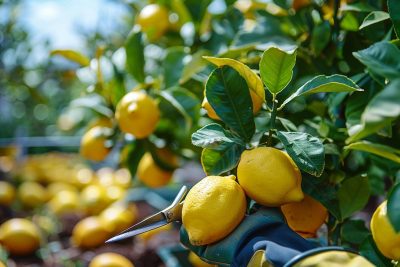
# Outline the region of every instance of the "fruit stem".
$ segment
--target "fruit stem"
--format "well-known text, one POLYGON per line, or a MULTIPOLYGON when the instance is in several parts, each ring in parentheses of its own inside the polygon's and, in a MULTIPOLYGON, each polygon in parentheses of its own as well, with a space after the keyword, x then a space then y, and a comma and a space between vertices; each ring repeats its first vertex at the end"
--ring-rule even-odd
POLYGON ((272 94, 273 97, 272 102, 272 109, 270 123, 269 135, 268 140, 268 144, 266 145, 271 146, 272 144, 272 133, 274 129, 275 131, 275 126, 276 116, 277 112, 278 102, 276 99, 276 94, 272 94))

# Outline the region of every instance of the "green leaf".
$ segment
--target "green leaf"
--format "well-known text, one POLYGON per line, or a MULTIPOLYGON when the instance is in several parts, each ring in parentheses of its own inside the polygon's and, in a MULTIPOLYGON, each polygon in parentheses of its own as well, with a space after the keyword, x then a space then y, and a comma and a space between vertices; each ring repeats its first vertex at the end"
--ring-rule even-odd
POLYGON ((373 11, 367 15, 362 23, 359 28, 360 30, 364 28, 379 22, 389 19, 390 17, 388 13, 383 11, 373 11))
POLYGON ((360 255, 366 258, 372 263, 376 266, 387 267, 393 267, 393 265, 390 260, 381 254, 379 250, 376 246, 374 241, 372 237, 372 235, 369 235, 361 245, 360 248, 360 255))
POLYGON ((224 66, 214 70, 210 75, 206 85, 206 98, 216 113, 228 127, 241 136, 246 142, 250 141, 255 131, 255 123, 254 123, 252 103, 249 90, 246 82, 236 70, 228 66, 224 66))
POLYGON ((271 47, 263 53, 260 63, 260 74, 263 81, 267 88, 272 94, 276 94, 283 90, 289 83, 291 81, 293 73, 293 69, 296 61, 296 51, 287 52, 275 47, 271 47))
POLYGON ((348 242, 350 243, 359 245, 360 244, 368 237, 370 233, 368 229, 367 229, 365 225, 365 221, 361 220, 349 220, 344 223, 342 229, 342 238, 348 242))
POLYGON ((164 80, 164 84, 166 88, 173 86, 178 85, 185 65, 188 62, 185 62, 188 57, 187 51, 182 47, 172 47, 167 49, 165 58, 164 58, 163 62, 164 80))
POLYGON ((284 101, 280 108, 281 108, 295 98, 299 96, 312 94, 317 93, 326 92, 324 93, 333 92, 343 92, 364 91, 358 87, 353 81, 345 76, 341 75, 335 75, 329 76, 321 75, 315 77, 307 82, 288 98, 284 101))
POLYGON ((225 130, 222 126, 216 123, 212 123, 203 127, 192 134, 192 144, 204 148, 210 148, 214 150, 224 150, 227 146, 231 146, 234 142, 240 144, 241 140, 235 137, 229 132, 225 130))
POLYGON ((136 174, 137 168, 140 161, 146 151, 145 148, 144 142, 140 140, 135 140, 135 141, 131 143, 126 145, 121 152, 121 156, 122 164, 127 167, 133 178, 136 174))
POLYGON ((379 42, 363 50, 352 53, 357 59, 367 67, 369 71, 375 74, 382 76, 391 80, 396 79, 400 77, 400 51, 395 45, 388 42, 379 42))
POLYGON ((180 87, 172 87, 167 89, 160 92, 160 96, 161 96, 175 108, 183 117, 185 121, 186 128, 187 132, 192 127, 195 120, 197 120, 198 115, 198 111, 200 107, 200 102, 194 94, 188 90, 184 88, 180 87))
POLYGON ((144 46, 142 42, 142 33, 139 31, 132 30, 129 34, 126 41, 125 45, 126 59, 126 66, 128 73, 134 77, 137 82, 142 83, 144 82, 145 78, 144 65, 145 67, 144 50, 144 46))
POLYGON ((85 96, 74 100, 70 102, 71 107, 75 107, 86 108, 90 109, 100 115, 110 118, 112 118, 114 115, 113 111, 105 105, 105 101, 104 100, 100 95, 96 94, 92 94, 85 96))
POLYGON ((388 217, 393 227, 396 231, 396 232, 400 232, 400 183, 393 187, 389 194, 387 204, 387 211, 388 217))
POLYGON ((283 144, 287 152, 299 168, 303 171, 315 176, 321 176, 324 169, 325 161, 324 147, 321 141, 317 138, 310 135, 306 133, 300 132, 288 132, 278 131, 277 135, 279 139, 283 144))
POLYGON ((368 181, 367 177, 358 176, 356 177, 348 178, 342 183, 338 191, 339 206, 341 211, 342 219, 344 219, 352 215, 356 211, 360 210, 367 204, 370 194, 368 181))
POLYGON ((207 61, 202 57, 209 54, 209 52, 205 50, 200 50, 198 51, 192 55, 190 60, 184 67, 182 71, 182 74, 179 81, 180 84, 183 84, 189 80, 196 74, 202 70, 207 66, 207 61))
POLYGON ((50 53, 51 56, 58 55, 59 55, 84 67, 87 66, 89 66, 90 62, 90 59, 84 55, 76 51, 72 50, 52 50, 50 53))
POLYGON ((354 143, 353 143, 343 148, 346 150, 355 150, 362 151, 374 154, 388 159, 400 164, 400 150, 396 149, 393 148, 385 145, 372 143, 368 141, 362 141, 354 143))
POLYGON ((242 146, 235 144, 224 147, 226 148, 222 150, 215 150, 207 148, 204 148, 201 155, 201 162, 203 169, 207 175, 219 175, 226 172, 231 170, 236 167, 240 159, 241 154, 245 148, 242 146))
POLYGON ((397 0, 388 0, 388 9, 390 16, 391 20, 392 20, 397 38, 400 38, 400 2, 397 0))
POLYGON ((357 131, 350 132, 351 136, 345 142, 350 143, 365 137, 371 134, 376 133, 381 129, 385 127, 400 116, 400 107, 399 103, 400 95, 400 90, 397 89, 400 88, 400 78, 392 82, 388 85, 380 92, 376 95, 372 99, 368 104, 363 113, 361 117, 361 123, 357 131))
POLYGON ((311 47, 315 55, 319 55, 322 51, 327 45, 331 39, 330 37, 331 35, 331 27, 329 22, 327 21, 323 21, 322 23, 314 27, 311 38, 311 47))

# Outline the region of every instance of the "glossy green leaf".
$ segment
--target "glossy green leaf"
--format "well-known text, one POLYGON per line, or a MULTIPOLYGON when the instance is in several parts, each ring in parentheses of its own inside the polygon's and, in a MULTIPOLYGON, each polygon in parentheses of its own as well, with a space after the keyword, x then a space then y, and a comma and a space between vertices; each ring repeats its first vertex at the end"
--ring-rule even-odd
POLYGON ((165 58, 163 60, 164 82, 164 86, 167 88, 173 86, 178 85, 182 75, 183 70, 187 62, 186 61, 189 57, 187 51, 182 47, 172 47, 167 49, 165 58))
POLYGON ((84 55, 76 51, 72 50, 52 50, 50 54, 50 55, 54 56, 55 55, 59 55, 69 60, 79 64, 79 65, 84 67, 89 65, 90 63, 90 59, 84 55))
POLYGON ((235 144, 233 144, 225 147, 226 148, 222 150, 215 150, 207 148, 204 148, 201 155, 201 162, 203 169, 207 175, 219 175, 226 172, 231 170, 236 167, 240 159, 241 154, 245 147, 235 144))
POLYGON ((352 135, 345 141, 348 143, 353 142, 374 133, 376 133, 381 129, 385 127, 400 116, 400 107, 399 103, 400 95, 400 90, 397 89, 400 88, 400 78, 392 82, 388 85, 371 100, 368 104, 363 113, 361 117, 361 123, 359 127, 354 131, 348 133, 352 135))
POLYGON ((350 243, 359 245, 360 244, 368 237, 370 233, 368 229, 367 229, 365 225, 365 221, 361 220, 349 220, 344 223, 342 229, 342 238, 348 242, 350 243))
POLYGON ((224 66, 214 70, 210 75, 206 85, 205 93, 208 101, 217 114, 227 126, 243 138, 246 142, 250 140, 255 131, 255 126, 252 109, 252 102, 249 90, 246 82, 236 70, 228 66, 224 66))
POLYGON ((140 161, 146 151, 143 141, 139 140, 135 140, 135 141, 131 143, 126 145, 121 152, 121 160, 123 165, 127 167, 133 178, 136 174, 137 168, 140 161))
POLYGON ((200 50, 198 51, 192 55, 190 61, 186 64, 185 65, 182 71, 182 74, 179 80, 179 83, 182 84, 188 81, 189 80, 196 74, 202 70, 207 66, 207 61, 202 57, 209 54, 209 52, 205 50, 200 50))
POLYGON ((398 232, 400 232, 400 183, 398 184, 392 188, 388 197, 387 206, 387 211, 388 217, 394 229, 398 232))
POLYGON ((373 11, 367 15, 362 23, 359 28, 360 30, 364 28, 379 22, 389 19, 390 17, 388 13, 383 11, 373 11))
POLYGON ((314 78, 307 82, 288 98, 283 102, 282 107, 288 103, 295 98, 299 96, 306 95, 323 92, 327 93, 332 92, 345 92, 362 91, 352 80, 345 76, 341 75, 335 75, 329 76, 321 75, 314 78))
POLYGON ((293 69, 296 61, 296 51, 292 51, 288 52, 275 47, 271 47, 263 53, 260 63, 260 74, 263 81, 267 88, 271 93, 276 94, 283 90, 289 83, 291 81, 293 73, 293 69))
POLYGON ((303 171, 315 176, 320 176, 324 169, 325 162, 325 158, 324 147, 321 141, 317 138, 310 135, 306 133, 300 132, 288 132, 278 131, 277 135, 279 139, 283 144, 287 152, 299 168, 303 171))
POLYGON ((376 8, 372 6, 367 3, 361 2, 357 2, 359 3, 348 3, 345 5, 341 5, 340 8, 341 11, 345 11, 362 12, 369 12, 376 11, 376 8))
POLYGON ((376 246, 374 241, 372 237, 372 235, 369 235, 360 246, 360 255, 366 258, 372 263, 376 266, 383 267, 393 267, 393 265, 390 260, 383 256, 379 250, 376 246))
POLYGON ((384 145, 380 144, 372 143, 368 141, 361 141, 359 142, 355 142, 343 148, 346 150, 355 150, 362 151, 374 154, 385 158, 393 161, 400 164, 400 150, 384 145))
POLYGON ((228 146, 230 146, 235 143, 240 143, 240 139, 234 136, 229 132, 225 130, 222 126, 216 123, 212 123, 203 127, 192 134, 192 143, 193 145, 205 148, 210 148, 214 150, 224 150, 228 146))
POLYGON ((382 76, 391 80, 396 79, 400 77, 400 50, 395 45, 388 42, 379 42, 363 50, 352 53, 358 60, 366 66, 369 71, 375 74, 382 76))
POLYGON ((356 211, 360 210, 367 204, 370 194, 368 181, 367 177, 358 176, 346 179, 341 185, 338 192, 339 205, 340 207, 342 218, 344 219, 352 215, 356 211))
POLYGON ((311 47, 315 55, 319 55, 322 51, 328 44, 331 39, 330 37, 331 35, 331 27, 329 22, 327 21, 323 21, 322 23, 314 27, 311 38, 311 47))
POLYGON ((400 38, 400 2, 397 0, 388 0, 388 9, 390 16, 391 20, 392 20, 397 38, 400 38))
POLYGON ((126 41, 125 45, 126 59, 126 66, 128 73, 132 75, 138 83, 143 83, 145 79, 145 75, 144 68, 145 64, 144 53, 144 46, 142 42, 142 33, 139 31, 132 30, 129 34, 126 41))

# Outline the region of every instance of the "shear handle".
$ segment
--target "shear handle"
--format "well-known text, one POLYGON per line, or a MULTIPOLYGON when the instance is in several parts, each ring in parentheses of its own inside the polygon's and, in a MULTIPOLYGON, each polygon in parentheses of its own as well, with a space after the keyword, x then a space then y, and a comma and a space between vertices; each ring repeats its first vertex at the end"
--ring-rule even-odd
POLYGON ((180 221, 181 219, 181 213, 182 209, 183 201, 188 191, 186 186, 182 186, 182 187, 175 198, 171 205, 166 208, 162 212, 165 216, 168 222, 176 221, 180 221))

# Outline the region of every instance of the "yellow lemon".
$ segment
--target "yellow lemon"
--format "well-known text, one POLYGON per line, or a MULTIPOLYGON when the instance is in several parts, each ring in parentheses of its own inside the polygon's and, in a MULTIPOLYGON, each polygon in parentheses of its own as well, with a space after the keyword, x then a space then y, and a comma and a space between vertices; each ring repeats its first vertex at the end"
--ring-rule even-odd
POLYGON ((260 204, 266 206, 279 206, 288 203, 301 201, 304 196, 301 187, 301 181, 302 179, 300 171, 294 162, 286 153, 274 148, 268 147, 259 147, 254 149, 243 152, 237 169, 238 181, 248 196, 260 204))
POLYGON ((194 245, 204 245, 212 243, 222 239, 234 230, 244 217, 247 205, 245 193, 235 180, 235 176, 231 175, 226 177, 218 176, 207 176, 191 188, 186 197, 183 205, 182 214, 182 221, 185 228, 187 230, 190 242, 194 245))
POLYGON ((164 7, 160 5, 156 4, 151 4, 144 7, 137 16, 136 23, 140 25, 141 29, 146 35, 150 41, 154 41, 158 39, 168 30, 169 26, 169 17, 168 10, 164 7))
POLYGON ((97 126, 88 130, 82 137, 80 149, 80 153, 84 158, 95 161, 101 161, 105 159, 111 150, 111 149, 107 142, 113 131, 109 128, 97 126))
POLYGON ((309 0, 293 0, 292 5, 293 9, 295 9, 297 11, 304 7, 305 7, 311 4, 311 1, 309 0))
POLYGON ((123 205, 112 205, 100 213, 99 217, 103 225, 113 234, 117 234, 121 232, 129 227, 133 224, 137 217, 137 211, 135 207, 127 207, 123 205))
POLYGON ((114 174, 114 182, 115 184, 124 188, 129 188, 131 184, 132 177, 128 169, 124 168, 122 168, 117 170, 116 170, 114 174))
MULTIPOLYGON (((146 185, 146 186, 154 188, 163 186, 169 183, 172 177, 173 171, 165 170, 161 167, 157 165, 152 156, 151 153, 145 153, 145 154, 140 161, 138 165, 137 173, 138 179, 146 185)), ((157 154, 161 160, 172 166, 176 166, 178 162, 176 157, 172 153, 165 149, 161 149, 157 151, 157 154)))
POLYGON ((5 206, 11 205, 11 204, 15 198, 15 189, 13 185, 9 183, 4 181, 0 181, 0 205, 7 205, 5 206))
POLYGON ((198 256, 193 252, 191 251, 189 254, 188 259, 191 264, 195 267, 214 267, 217 265, 208 264, 208 263, 204 261, 198 256))
POLYGON ((97 118, 93 120, 89 123, 88 129, 98 126, 109 128, 113 128, 113 123, 112 119, 111 119, 107 117, 100 117, 102 118, 97 118))
POLYGON ((99 185, 93 184, 84 188, 81 192, 80 197, 82 204, 83 207, 88 214, 95 215, 99 214, 102 210, 106 208, 108 204, 110 204, 107 194, 107 192, 105 188, 99 185))
POLYGON ((134 91, 125 95, 118 104, 116 110, 116 118, 118 122, 120 128, 123 132, 131 134, 140 139, 149 136, 155 129, 160 117, 160 112, 156 101, 149 96, 143 92, 134 91))
POLYGON ((303 200, 299 202, 295 202, 287 204, 281 206, 281 209, 286 219, 286 221, 290 228, 295 231, 303 237, 308 238, 315 237, 317 231, 325 221, 327 219, 328 213, 327 209, 319 202, 307 195, 305 195, 303 200))
POLYGON ((396 260, 400 260, 400 233, 397 234, 389 220, 387 213, 387 201, 384 201, 375 211, 372 217, 370 225, 371 230, 373 238, 378 248, 383 255, 391 259, 396 260))
POLYGON ((5 247, 8 252, 14 255, 28 255, 32 253, 38 249, 40 245, 40 233, 37 227, 30 221, 26 219, 15 218, 7 221, 3 223, 0 227, 0 244, 5 247))
POLYGON ((59 193, 63 191, 79 192, 78 191, 73 185, 67 183, 61 182, 53 182, 47 186, 47 191, 50 199, 51 199, 59 193))
POLYGON ((92 216, 83 219, 76 224, 73 230, 72 237, 72 242, 77 246, 84 249, 89 249, 97 247, 104 244, 105 241, 110 237, 110 233, 106 227, 102 223, 100 219, 96 216, 92 216))
POLYGON ((72 183, 79 188, 83 188, 91 184, 93 184, 95 180, 95 176, 92 170, 88 168, 84 167, 79 167, 75 169, 75 175, 73 176, 72 183))
POLYGON ((34 208, 42 205, 46 202, 48 198, 46 189, 40 184, 35 182, 24 182, 19 186, 18 191, 18 197, 22 204, 26 207, 30 208, 34 208))
POLYGON ((74 191, 66 190, 64 190, 55 195, 48 203, 48 205, 50 209, 54 214, 58 215, 62 215, 76 212, 80 210, 80 200, 78 192, 74 191))
POLYGON ((115 253, 107 252, 109 253, 103 253, 98 255, 93 258, 89 265, 89 267, 134 267, 134 265, 125 257, 119 254, 115 253))

